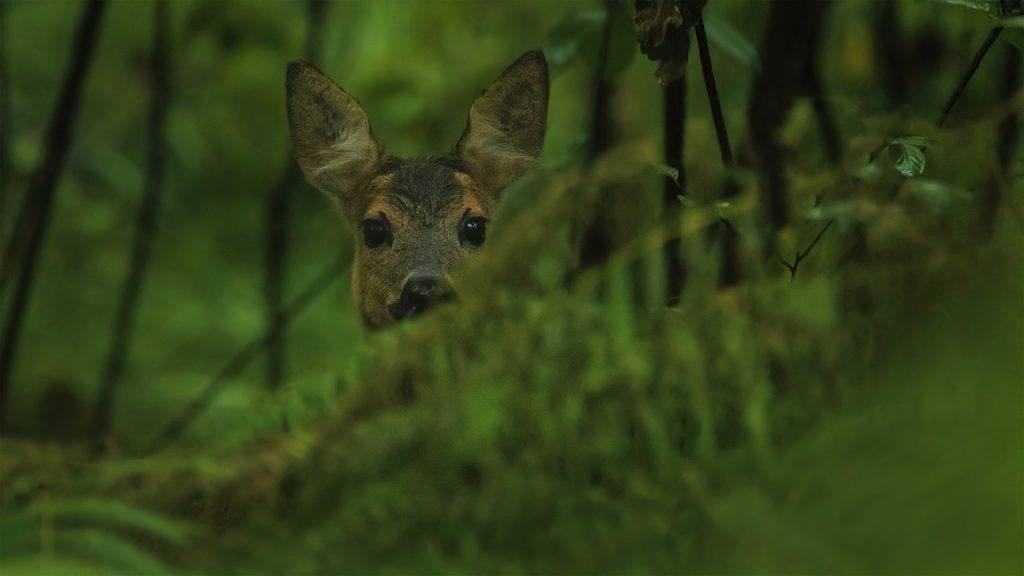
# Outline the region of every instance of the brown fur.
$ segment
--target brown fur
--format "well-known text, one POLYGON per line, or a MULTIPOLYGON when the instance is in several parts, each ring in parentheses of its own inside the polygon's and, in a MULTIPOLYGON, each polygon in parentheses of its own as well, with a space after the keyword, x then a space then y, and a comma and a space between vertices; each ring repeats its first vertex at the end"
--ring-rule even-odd
POLYGON ((303 63, 290 63, 287 75, 287 103, 292 146, 296 159, 310 182, 340 204, 342 211, 355 228, 356 251, 352 289, 365 325, 374 329, 394 322, 389 308, 397 300, 409 278, 415 275, 445 280, 479 250, 460 239, 459 230, 466 217, 490 218, 503 190, 531 168, 542 147, 546 126, 548 87, 547 63, 537 50, 521 56, 473 103, 464 133, 452 153, 443 157, 403 159, 384 154, 373 136, 365 113, 355 100, 314 67, 303 63), (363 242, 361 224, 367 217, 387 221, 394 242, 372 249, 363 242))

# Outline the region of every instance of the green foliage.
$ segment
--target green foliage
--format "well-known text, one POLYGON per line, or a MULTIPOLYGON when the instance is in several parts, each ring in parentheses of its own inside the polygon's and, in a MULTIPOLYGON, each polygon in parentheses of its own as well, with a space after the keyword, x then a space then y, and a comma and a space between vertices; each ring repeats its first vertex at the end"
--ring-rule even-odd
POLYGON ((87 573, 162 574, 170 572, 164 562, 153 554, 153 547, 159 545, 182 546, 188 544, 190 530, 185 524, 114 501, 86 498, 78 499, 40 500, 26 507, 7 511, 0 523, 0 565, 6 573, 44 574, 61 573, 87 573), (150 550, 143 549, 131 540, 140 539, 150 550))
POLYGON ((705 24, 709 41, 738 61, 754 70, 759 70, 761 66, 759 54, 756 47, 739 31, 729 23, 726 19, 716 16, 714 12, 706 12, 705 17, 705 24))
POLYGON ((924 172, 926 163, 925 152, 929 142, 926 138, 909 136, 895 139, 890 142, 888 146, 889 156, 897 170, 904 176, 911 178, 919 176, 924 172))
POLYGON ((998 17, 1001 12, 1000 0, 941 0, 943 3, 955 6, 962 7, 981 12, 993 17, 998 17))
MULTIPOLYGON (((239 348, 264 331, 263 256, 267 192, 288 164, 282 81, 284 64, 303 54, 304 5, 270 1, 246 8, 197 1, 170 3, 174 49, 167 186, 132 350, 115 408, 114 432, 101 456, 86 450, 97 380, 131 240, 129 227, 142 183, 149 4, 112 3, 43 257, 13 384, 13 433, 0 448, 0 573, 266 573, 1016 573, 1020 572, 1022 446, 1020 341, 1023 310, 1019 180, 999 178, 993 149, 1003 90, 995 60, 982 66, 944 131, 931 126, 988 21, 926 3, 902 5, 906 28, 943 45, 897 115, 879 92, 880 61, 869 57, 871 3, 836 3, 821 54, 826 92, 846 150, 840 166, 826 164, 813 106, 803 100, 788 117, 783 139, 791 221, 774 235, 765 234, 762 175, 746 164, 747 93, 766 6, 710 2, 706 19, 723 107, 740 166, 723 169, 695 57, 687 66, 686 196, 676 218, 663 213, 665 177, 680 183, 680 171, 662 163, 662 92, 649 79, 657 64, 635 57, 627 4, 613 3, 607 79, 613 82, 614 145, 601 159, 583 162, 598 49, 608 16, 601 3, 332 3, 326 8, 323 68, 360 100, 390 152, 413 155, 443 154, 461 133, 469 104, 515 54, 542 44, 553 69, 549 135, 535 173, 507 191, 478 263, 455 278, 461 301, 384 333, 364 334, 341 279, 289 325, 287 379, 281 391, 269 392, 260 361, 230 380, 175 445, 152 455, 143 450, 239 348), (581 229, 608 205, 611 252, 605 263, 581 270, 577 258, 581 229), (687 274, 683 293, 666 307, 664 245, 677 238, 687 274), (723 288, 724 220, 733 228, 740 281, 723 288), (988 198, 1004 193, 987 243, 977 231, 988 198), (778 260, 800 253, 827 227, 793 278, 778 260)), ((5 5, 12 114, 9 205, 16 206, 38 154, 64 65, 75 13, 62 4, 38 2, 5 5)), ((316 191, 297 183, 291 193, 287 293, 292 297, 327 264, 351 252, 351 237, 316 191)), ((2 210, 0 231, 7 240, 13 210, 2 210)))

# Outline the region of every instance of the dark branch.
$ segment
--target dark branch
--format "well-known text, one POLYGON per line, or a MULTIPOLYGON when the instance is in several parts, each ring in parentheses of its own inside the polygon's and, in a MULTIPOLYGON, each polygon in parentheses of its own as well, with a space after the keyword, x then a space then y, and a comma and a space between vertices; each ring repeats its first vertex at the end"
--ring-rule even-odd
POLYGON ((125 362, 129 356, 133 330, 142 286, 154 237, 165 169, 166 147, 165 125, 170 96, 170 79, 167 0, 159 0, 154 4, 153 21, 153 40, 150 65, 151 99, 147 129, 148 140, 146 181, 142 199, 136 216, 135 235, 126 278, 123 286, 109 350, 101 378, 93 425, 93 443, 98 447, 109 432, 115 395, 122 376, 125 362))
POLYGON ((702 13, 698 13, 695 30, 704 81, 711 109, 722 160, 726 166, 731 166, 733 162, 733 156, 719 96, 713 70, 709 46, 702 13))
MULTIPOLYGON (((268 332, 251 341, 234 355, 231 359, 209 382, 195 399, 175 418, 171 421, 152 443, 146 452, 151 453, 163 448, 176 441, 192 422, 203 413, 230 380, 239 374, 273 342, 273 335, 268 332)), ((282 324, 286 325, 301 313, 339 277, 347 268, 347 257, 340 257, 318 276, 287 306, 281 312, 282 324)))
POLYGON ((982 61, 1003 30, 1003 26, 996 26, 992 30, 981 46, 977 51, 970 66, 963 75, 959 84, 956 89, 947 101, 937 122, 937 127, 942 127, 947 119, 950 113, 966 89, 973 76, 978 69, 982 61))
POLYGON ((798 267, 802 262, 811 252, 829 228, 834 224, 835 220, 833 219, 828 221, 824 227, 819 232, 808 246, 802 251, 797 252, 792 263, 788 263, 783 259, 782 263, 790 272, 791 281, 795 277, 798 267))
POLYGON ((85 4, 71 49, 71 61, 47 131, 42 160, 31 175, 24 202, 32 202, 31 207, 27 207, 24 230, 28 235, 24 252, 21 256, 17 283, 0 344, 0 427, 6 427, 12 370, 24 316, 30 296, 40 252, 52 212, 52 204, 72 139, 74 124, 78 114, 82 88, 93 56, 102 15, 106 4, 106 0, 95 0, 85 4))
POLYGON ((816 0, 772 0, 769 5, 768 19, 761 45, 763 66, 754 79, 748 111, 750 138, 761 176, 767 220, 771 231, 765 247, 769 254, 774 252, 775 234, 789 223, 789 201, 783 148, 778 135, 797 98, 806 91, 806 70, 811 66, 821 41, 823 25, 830 2, 816 0))

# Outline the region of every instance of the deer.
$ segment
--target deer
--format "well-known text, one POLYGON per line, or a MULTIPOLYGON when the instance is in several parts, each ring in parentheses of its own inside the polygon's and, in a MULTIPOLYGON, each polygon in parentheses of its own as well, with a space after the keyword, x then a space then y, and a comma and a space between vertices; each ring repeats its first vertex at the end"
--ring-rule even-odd
POLYGON ((306 179, 333 202, 353 230, 355 247, 351 291, 363 324, 369 329, 381 329, 455 298, 451 276, 476 257, 487 238, 487 231, 505 188, 531 171, 542 149, 546 132, 549 85, 548 65, 542 51, 529 51, 516 60, 472 103, 464 131, 450 152, 439 156, 403 158, 386 153, 374 136, 367 115, 354 98, 312 64, 298 61, 289 63, 286 74, 287 115, 292 152, 306 179))

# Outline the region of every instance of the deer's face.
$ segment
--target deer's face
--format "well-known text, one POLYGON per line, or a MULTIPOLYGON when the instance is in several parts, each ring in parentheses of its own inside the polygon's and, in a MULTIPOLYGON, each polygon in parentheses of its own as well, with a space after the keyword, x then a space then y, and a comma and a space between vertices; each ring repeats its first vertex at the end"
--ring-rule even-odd
POLYGON ((348 94, 309 64, 295 63, 289 65, 287 79, 289 126, 295 157, 309 180, 337 202, 354 229, 356 249, 352 289, 365 325, 376 329, 419 313, 454 296, 449 277, 478 252, 486 240, 488 225, 503 188, 529 170, 542 147, 545 130, 548 89, 547 65, 541 52, 529 52, 518 59, 473 103, 465 132, 450 155, 427 159, 405 159, 384 155, 372 134, 365 112, 348 94))

